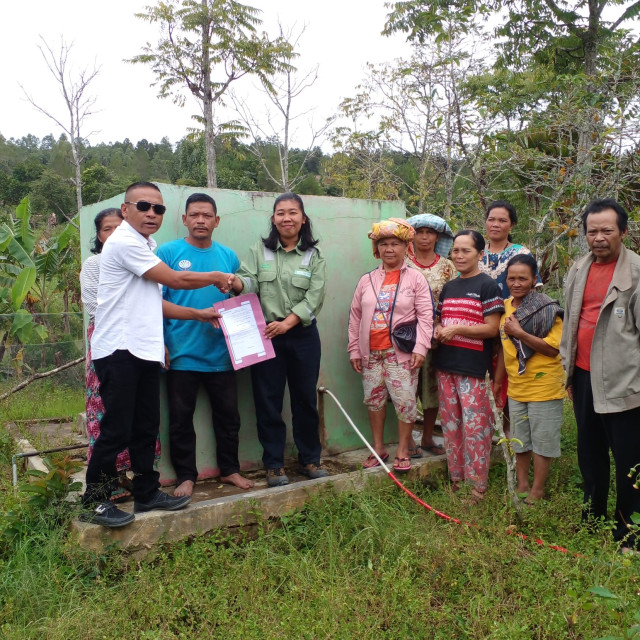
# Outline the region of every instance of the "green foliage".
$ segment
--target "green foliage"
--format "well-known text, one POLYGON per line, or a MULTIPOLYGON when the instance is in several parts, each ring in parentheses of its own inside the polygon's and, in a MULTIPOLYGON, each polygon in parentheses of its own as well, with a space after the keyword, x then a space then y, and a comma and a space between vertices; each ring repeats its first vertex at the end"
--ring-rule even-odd
POLYGON ((26 504, 29 509, 41 509, 51 506, 59 505, 68 496, 70 491, 79 491, 82 487, 82 483, 72 480, 72 474, 79 472, 82 468, 82 462, 66 457, 61 460, 54 462, 51 457, 47 456, 42 459, 48 471, 32 470, 26 472, 32 479, 20 489, 25 493, 32 494, 26 504))
POLYGON ((75 189, 71 182, 49 169, 45 169, 37 180, 32 183, 29 196, 32 210, 36 213, 46 216, 54 213, 58 222, 64 222, 74 216, 76 212, 76 198, 75 189))
MULTIPOLYGON (((115 183, 114 178, 106 167, 95 162, 82 170, 83 196, 83 203, 90 204, 110 198, 123 190, 119 184, 115 183)), ((147 179, 146 176, 142 179, 147 179)))
POLYGON ((72 475, 82 469, 82 463, 67 457, 55 460, 46 456, 43 461, 48 471, 31 470, 26 473, 32 480, 19 487, 22 494, 30 496, 25 502, 21 502, 16 509, 9 510, 0 521, 0 538, 7 543, 13 544, 31 535, 34 528, 55 528, 69 519, 73 507, 67 500, 69 493, 81 490, 83 484, 73 480, 72 475))
MULTIPOLYGON (((77 254, 78 230, 70 224, 63 227, 57 234, 48 227, 37 234, 32 227, 29 197, 22 200, 15 211, 15 217, 9 216, 0 226, 0 363, 4 358, 8 347, 14 344, 20 345, 34 341, 43 342, 51 333, 52 326, 48 317, 56 292, 63 287, 65 296, 74 288, 72 283, 78 279, 75 272, 70 283, 60 278, 69 267, 78 263, 72 257, 77 254), (36 318, 37 311, 46 314, 36 318)), ((24 363, 23 352, 18 352, 15 367, 19 371, 24 363)))

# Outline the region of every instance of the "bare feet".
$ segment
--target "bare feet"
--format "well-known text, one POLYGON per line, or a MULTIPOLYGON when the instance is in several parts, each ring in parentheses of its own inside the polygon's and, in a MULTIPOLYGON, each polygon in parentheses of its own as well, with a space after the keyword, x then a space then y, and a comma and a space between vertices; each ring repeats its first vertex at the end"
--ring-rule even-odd
POLYGON ((484 498, 484 493, 479 492, 475 488, 471 490, 470 494, 464 501, 466 505, 473 506, 478 505, 484 498))
POLYGON ((221 483, 234 485, 242 489, 251 489, 254 485, 253 481, 243 477, 238 473, 234 473, 228 476, 220 476, 220 481, 221 483))
POLYGON ((173 495, 177 497, 188 496, 190 497, 192 495, 195 484, 192 480, 186 480, 176 487, 173 495))

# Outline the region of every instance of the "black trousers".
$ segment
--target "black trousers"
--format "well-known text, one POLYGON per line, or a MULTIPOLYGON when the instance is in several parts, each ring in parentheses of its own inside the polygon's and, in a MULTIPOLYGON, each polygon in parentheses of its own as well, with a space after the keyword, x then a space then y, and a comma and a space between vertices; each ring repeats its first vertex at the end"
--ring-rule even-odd
POLYGON ((193 421, 199 387, 203 386, 210 400, 213 429, 215 434, 217 462, 222 476, 227 476, 240 471, 238 456, 240 417, 238 410, 238 399, 236 375, 234 371, 216 372, 206 372, 171 370, 167 373, 167 384, 170 420, 169 427, 171 461, 176 472, 178 484, 187 480, 196 481, 198 474, 196 463, 196 437, 193 421))
POLYGON ((100 435, 96 441, 86 474, 87 488, 83 500, 84 504, 107 501, 117 482, 116 458, 118 453, 128 446, 133 472, 133 493, 136 500, 148 501, 159 488, 158 473, 154 468, 155 448, 159 430, 160 415, 159 408, 159 379, 161 367, 160 363, 139 359, 126 350, 118 350, 109 356, 93 360, 100 385, 100 393, 105 409, 100 425, 100 435))
POLYGON ((259 440, 263 448, 263 463, 266 469, 281 468, 284 464, 284 455, 286 440, 286 426, 282 417, 282 412, 285 384, 289 385, 292 419, 292 429, 294 441, 298 450, 299 462, 303 465, 311 463, 320 464, 321 444, 319 438, 319 422, 316 387, 319 375, 321 348, 318 330, 315 323, 307 327, 298 325, 286 333, 272 339, 276 358, 251 366, 251 374, 259 440))
MULTIPOLYGON (((609 448, 613 454, 615 465, 616 501, 614 539, 620 541, 630 534, 626 524, 631 522, 631 515, 635 512, 640 513, 640 491, 633 488, 635 476, 628 478, 629 470, 640 462, 640 408, 615 413, 599 414, 594 411, 590 372, 576 368, 573 377, 573 400, 578 432, 578 461, 584 484, 584 496, 583 519, 607 517, 607 500, 609 491, 610 471, 609 448)), ((630 545, 638 546, 640 539, 634 535, 629 541, 630 545)))

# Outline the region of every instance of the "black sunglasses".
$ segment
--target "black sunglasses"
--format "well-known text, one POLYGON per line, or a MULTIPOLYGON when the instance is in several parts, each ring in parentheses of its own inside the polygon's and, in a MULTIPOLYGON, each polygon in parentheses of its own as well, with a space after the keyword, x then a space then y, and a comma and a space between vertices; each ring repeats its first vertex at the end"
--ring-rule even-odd
POLYGON ((154 213, 158 215, 163 215, 166 211, 166 206, 159 204, 153 204, 147 201, 129 202, 125 201, 124 204, 128 204, 135 205, 137 209, 142 212, 147 212, 152 208, 154 213))

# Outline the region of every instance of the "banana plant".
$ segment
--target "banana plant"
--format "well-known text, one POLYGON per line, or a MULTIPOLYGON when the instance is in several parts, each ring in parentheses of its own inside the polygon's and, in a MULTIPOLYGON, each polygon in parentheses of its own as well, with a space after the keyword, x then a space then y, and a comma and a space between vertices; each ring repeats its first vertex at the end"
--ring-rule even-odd
POLYGON ((48 334, 47 326, 36 321, 31 311, 35 302, 39 304, 42 312, 47 313, 53 289, 51 283, 65 257, 73 234, 77 232, 71 225, 67 225, 57 237, 49 240, 44 234, 38 239, 30 223, 31 215, 28 197, 25 197, 16 208, 15 217, 11 217, 0 225, 0 363, 3 359, 7 345, 14 342, 27 343, 34 339, 45 340, 48 334))

